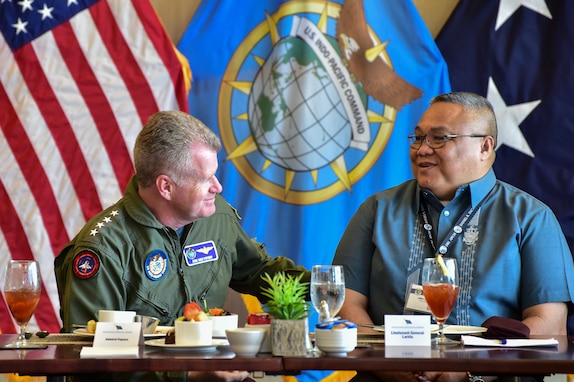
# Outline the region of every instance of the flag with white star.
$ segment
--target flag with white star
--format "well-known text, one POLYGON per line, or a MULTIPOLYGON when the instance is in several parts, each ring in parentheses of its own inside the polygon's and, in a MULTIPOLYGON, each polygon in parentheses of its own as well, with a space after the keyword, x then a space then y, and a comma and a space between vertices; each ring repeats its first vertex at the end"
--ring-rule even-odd
MULTIPOLYGON (((135 137, 150 114, 162 109, 188 110, 185 85, 182 70, 185 66, 177 57, 173 45, 148 0, 0 0, 0 164, 0 273, 9 259, 34 259, 39 262, 43 280, 41 300, 29 327, 58 333, 60 326, 58 293, 53 270, 54 257, 91 217, 120 198, 133 171, 132 152, 135 137)), ((0 330, 4 333, 15 333, 16 329, 4 300, 0 296, 0 330)))
POLYGON ((486 96, 493 105, 498 119, 499 134, 494 169, 499 178, 527 191, 550 206, 559 219, 571 249, 574 249, 574 157, 571 143, 574 138, 574 108, 571 103, 574 90, 574 78, 572 74, 574 33, 571 19, 574 14, 574 2, 559 0, 518 0, 484 1, 461 0, 438 36, 436 41, 448 65, 452 89, 456 91, 471 91, 486 96))

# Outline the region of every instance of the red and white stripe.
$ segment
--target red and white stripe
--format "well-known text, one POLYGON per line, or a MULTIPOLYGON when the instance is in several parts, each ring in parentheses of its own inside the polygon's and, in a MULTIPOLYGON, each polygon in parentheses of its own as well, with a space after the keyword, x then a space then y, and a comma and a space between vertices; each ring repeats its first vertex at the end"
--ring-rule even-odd
MULTIPOLYGON (((31 324, 54 333, 60 329, 59 302, 53 267, 54 258, 90 217, 119 199, 133 171, 132 151, 136 136, 148 117, 156 111, 169 109, 188 110, 183 69, 170 40, 151 5, 143 0, 103 0, 13 53, 0 33, 0 267, 2 271, 9 258, 39 260, 43 281, 42 297, 31 324)), ((0 331, 13 334, 16 329, 3 298, 0 302, 0 331)))

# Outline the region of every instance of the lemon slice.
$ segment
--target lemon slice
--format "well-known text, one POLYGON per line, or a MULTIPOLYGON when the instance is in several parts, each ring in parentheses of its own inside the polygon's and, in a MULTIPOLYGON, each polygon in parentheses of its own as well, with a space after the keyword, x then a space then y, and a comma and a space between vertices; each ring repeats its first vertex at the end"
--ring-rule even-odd
POLYGON ((444 262, 442 254, 437 254, 436 257, 436 259, 441 268, 444 275, 444 276, 449 277, 450 275, 449 271, 444 262))

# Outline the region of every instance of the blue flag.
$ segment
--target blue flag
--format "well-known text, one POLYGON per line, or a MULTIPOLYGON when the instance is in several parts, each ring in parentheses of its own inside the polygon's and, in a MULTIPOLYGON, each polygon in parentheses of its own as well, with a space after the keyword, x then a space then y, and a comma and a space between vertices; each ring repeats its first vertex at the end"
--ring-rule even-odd
MULTIPOLYGON (((189 98, 190 112, 217 132, 223 143, 218 176, 223 185, 223 195, 240 213, 245 231, 265 243, 271 256, 286 256, 309 268, 316 264, 330 264, 343 231, 360 204, 372 194, 412 178, 407 139, 432 97, 450 89, 446 67, 430 33, 410 1, 393 2, 361 0, 333 1, 223 0, 202 2, 177 47, 189 61, 193 74, 193 83, 189 98)), ((311 328, 318 315, 314 314, 310 319, 311 328)))
MULTIPOLYGON (((407 139, 432 97, 450 89, 445 63, 423 21, 410 1, 392 2, 361 0, 332 1, 226 0, 228 1, 202 1, 177 48, 188 58, 194 77, 189 99, 190 113, 203 121, 218 133, 223 143, 218 176, 224 187, 223 196, 240 211, 245 231, 265 243, 271 256, 286 256, 309 268, 316 264, 330 264, 339 240, 348 222, 358 207, 369 195, 412 178, 407 139)), ((306 372, 298 380, 320 380, 321 373, 306 372)), ((317 318, 315 314, 310 320, 311 326, 317 318)))
MULTIPOLYGON (((410 1, 393 2, 365 1, 361 26, 369 34, 370 46, 356 48, 358 38, 337 38, 338 20, 344 15, 349 19, 361 16, 362 1, 347 1, 352 7, 345 12, 342 1, 275 1, 250 0, 239 3, 230 1, 202 1, 178 47, 189 61, 194 77, 189 99, 190 112, 218 132, 224 144, 218 176, 224 187, 223 196, 243 214, 244 229, 266 243, 271 254, 288 256, 307 267, 321 263, 330 263, 339 239, 351 216, 366 196, 412 178, 406 137, 413 129, 430 98, 449 89, 447 70, 433 40, 417 11, 410 1), (391 73, 390 80, 421 92, 408 100, 380 102, 365 90, 365 84, 357 80, 364 71, 347 69, 348 60, 343 60, 355 50, 371 48, 369 57, 373 62, 364 64, 369 72, 369 67, 385 66, 391 73), (339 45, 344 43, 350 45, 342 55, 339 45)), ((396 91, 396 98, 401 98, 403 88, 376 82, 374 78, 370 84, 396 91)))
POLYGON ((572 142, 574 138, 574 109, 571 101, 574 90, 572 43, 574 36, 571 17, 574 13, 574 2, 558 0, 521 1, 490 1, 482 2, 461 0, 437 38, 437 43, 449 67, 450 79, 453 90, 472 91, 485 96, 492 102, 498 119, 499 133, 494 169, 499 178, 527 191, 549 205, 558 217, 568 241, 570 248, 574 250, 574 157, 572 153, 572 142))

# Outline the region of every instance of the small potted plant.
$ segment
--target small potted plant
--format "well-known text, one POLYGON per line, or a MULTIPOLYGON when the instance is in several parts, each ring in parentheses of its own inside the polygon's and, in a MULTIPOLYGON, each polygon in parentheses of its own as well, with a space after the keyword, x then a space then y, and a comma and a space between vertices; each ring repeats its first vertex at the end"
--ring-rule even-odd
POLYGON ((267 273, 261 277, 270 286, 261 288, 263 296, 267 297, 268 301, 263 304, 263 309, 271 315, 271 340, 272 354, 278 356, 301 356, 306 354, 311 348, 308 323, 309 305, 305 298, 308 293, 309 283, 301 281, 304 273, 296 276, 280 271, 271 276, 267 273))

